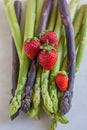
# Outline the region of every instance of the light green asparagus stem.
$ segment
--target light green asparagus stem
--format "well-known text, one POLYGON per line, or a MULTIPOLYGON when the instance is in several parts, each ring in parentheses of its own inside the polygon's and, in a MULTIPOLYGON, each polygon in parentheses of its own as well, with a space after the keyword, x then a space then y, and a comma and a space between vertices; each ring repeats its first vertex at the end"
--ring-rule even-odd
POLYGON ((37 76, 36 74, 36 80, 34 86, 33 98, 33 102, 34 108, 37 108, 40 104, 40 88, 41 90, 40 85, 41 87, 40 80, 42 69, 40 65, 38 68, 37 76))
POLYGON ((15 43, 19 58, 19 62, 20 60, 20 59, 22 51, 22 44, 23 40, 22 42, 22 36, 19 25, 17 19, 15 12, 14 5, 14 1, 12 0, 4 0, 5 7, 7 16, 11 31, 12 35, 14 39, 15 43))
POLYGON ((52 120, 52 123, 50 127, 50 130, 55 130, 57 128, 58 124, 58 122, 63 123, 61 124, 66 124, 70 122, 67 120, 67 119, 63 114, 62 116, 60 112, 58 112, 54 117, 52 120))
POLYGON ((69 8, 71 16, 71 19, 73 22, 76 15, 76 11, 77 12, 79 6, 80 0, 71 0, 69 6, 69 8))
POLYGON ((44 107, 50 112, 53 113, 53 105, 49 95, 48 88, 48 76, 50 71, 44 70, 43 68, 41 76, 41 90, 43 103, 44 107))
POLYGON ((84 17, 82 25, 82 29, 81 30, 79 42, 80 43, 79 46, 76 59, 76 71, 77 73, 79 69, 81 64, 84 53, 85 47, 86 49, 87 41, 87 8, 86 8, 84 17))
POLYGON ((37 36, 37 32, 38 28, 39 24, 38 26, 41 14, 44 1, 45 0, 36 0, 37 4, 36 2, 36 17, 35 30, 35 36, 37 36))
MULTIPOLYGON (((30 61, 26 56, 24 52, 24 49, 22 52, 22 56, 20 65, 20 69, 19 74, 18 83, 15 95, 13 98, 13 99, 10 105, 10 116, 14 115, 18 110, 21 106, 21 99, 25 86, 27 75, 28 70, 30 61)), ((26 17, 25 30, 24 37, 24 41, 28 38, 32 38, 34 33, 35 16, 36 2, 36 0, 28 0, 27 8, 26 13, 26 17)))
POLYGON ((74 29, 75 33, 74 31, 75 37, 76 37, 79 32, 80 28, 81 28, 81 24, 83 19, 85 10, 85 6, 83 6, 85 5, 81 6, 76 16, 76 18, 74 22, 74 29))
POLYGON ((57 12, 58 5, 57 0, 53 0, 52 5, 52 9, 51 14, 48 25, 47 30, 52 31, 54 30, 54 25, 56 24, 54 24, 56 20, 57 12))
POLYGON ((58 11, 56 23, 54 28, 54 32, 56 32, 58 37, 58 41, 59 40, 62 32, 61 33, 62 27, 62 23, 60 13, 58 9, 58 11))
POLYGON ((36 118, 40 119, 39 110, 40 112, 40 107, 37 107, 36 109, 32 107, 29 112, 30 113, 28 113, 30 118, 36 117, 36 118))

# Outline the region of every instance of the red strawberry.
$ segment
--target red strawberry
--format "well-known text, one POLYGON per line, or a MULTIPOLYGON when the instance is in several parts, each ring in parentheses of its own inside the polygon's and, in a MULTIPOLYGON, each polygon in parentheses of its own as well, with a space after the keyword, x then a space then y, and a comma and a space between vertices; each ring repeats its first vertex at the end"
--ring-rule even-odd
POLYGON ((59 73, 56 78, 56 82, 57 86, 59 89, 59 90, 63 92, 67 90, 66 89, 68 88, 68 79, 69 81, 68 76, 64 75, 66 74, 60 73, 59 73))
POLYGON ((39 61, 42 67, 47 70, 52 70, 57 60, 58 56, 57 52, 53 50, 51 51, 46 51, 42 50, 39 55, 39 61))
POLYGON ((29 40, 31 41, 26 41, 24 45, 24 50, 27 56, 32 60, 35 58, 36 58, 36 57, 38 54, 40 50, 40 46, 41 44, 39 40, 29 40))
POLYGON ((52 44, 53 43, 55 48, 57 49, 58 47, 58 41, 57 34, 54 32, 47 32, 43 35, 42 35, 40 39, 42 45, 43 44, 48 42, 48 44, 52 44))

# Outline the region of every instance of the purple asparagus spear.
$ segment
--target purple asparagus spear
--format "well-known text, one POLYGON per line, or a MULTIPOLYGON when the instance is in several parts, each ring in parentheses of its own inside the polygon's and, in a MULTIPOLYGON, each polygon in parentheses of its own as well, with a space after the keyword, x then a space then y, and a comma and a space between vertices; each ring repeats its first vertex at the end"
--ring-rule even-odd
MULTIPOLYGON (((18 78, 19 68, 19 61, 17 52, 13 38, 12 39, 12 95, 14 96, 17 85, 18 78)), ((18 22, 20 25, 20 21, 21 17, 20 19, 21 15, 21 2, 20 1, 16 1, 14 4, 16 14, 18 22)))
POLYGON ((69 80, 68 89, 64 94, 61 100, 60 105, 60 110, 62 114, 66 114, 70 109, 71 108, 71 104, 73 93, 74 79, 75 73, 76 59, 75 48, 75 44, 74 33, 73 26, 71 21, 70 14, 68 9, 67 2, 66 0, 58 0, 59 8, 61 15, 61 16, 65 29, 67 44, 67 48, 68 54, 67 52, 68 59, 67 68, 69 80))
MULTIPOLYGON (((32 105, 31 99, 32 95, 32 87, 33 87, 36 76, 36 72, 38 63, 37 57, 36 59, 32 61, 31 66, 29 72, 27 83, 26 89, 23 95, 22 106, 23 107, 21 107, 24 112, 28 112, 32 105)), ((40 20, 39 25, 37 32, 38 37, 39 35, 39 34, 43 32, 44 31, 45 31, 47 24, 51 9, 52 4, 52 0, 45 0, 44 3, 42 11, 40 20)))
MULTIPOLYGON (((12 96, 14 96, 16 88, 17 88, 17 84, 19 71, 19 61, 17 51, 15 45, 13 37, 12 40, 12 89, 11 90, 12 96)), ((14 5, 15 11, 17 18, 19 24, 20 24, 21 16, 21 1, 15 1, 14 5)), ((15 115, 11 117, 12 120, 18 116, 19 114, 19 110, 15 115)))

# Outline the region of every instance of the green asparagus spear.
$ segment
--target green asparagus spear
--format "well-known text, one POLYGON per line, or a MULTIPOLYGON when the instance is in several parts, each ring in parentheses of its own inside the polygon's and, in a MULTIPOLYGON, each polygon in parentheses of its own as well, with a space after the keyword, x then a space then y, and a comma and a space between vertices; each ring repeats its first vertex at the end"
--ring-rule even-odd
POLYGON ((19 59, 20 61, 22 50, 22 44, 23 40, 22 42, 22 36, 19 25, 17 19, 15 12, 14 5, 14 4, 13 0, 4 0, 5 7, 8 20, 12 34, 13 38, 15 42, 16 48, 18 53, 19 59))
POLYGON ((79 10, 76 16, 76 19, 74 21, 74 32, 75 38, 79 32, 79 31, 81 27, 81 25, 84 15, 83 15, 85 11, 85 7, 86 6, 82 5, 79 10), (78 21, 79 21, 79 22, 78 23, 78 21))
POLYGON ((80 34, 79 43, 80 43, 79 46, 76 59, 76 71, 77 73, 81 64, 84 53, 85 47, 86 49, 87 41, 87 7, 85 10, 84 20, 83 18, 82 26, 81 30, 79 36, 80 34))
POLYGON ((56 32, 58 37, 59 40, 61 35, 62 25, 61 18, 59 10, 58 10, 56 23, 54 28, 54 32, 56 32))
POLYGON ((43 103, 45 108, 51 113, 53 113, 53 105, 51 99, 49 95, 48 88, 48 80, 49 82, 48 77, 50 71, 48 71, 43 69, 42 71, 41 78, 41 90, 43 103))
POLYGON ((33 102, 34 108, 37 108, 40 104, 40 81, 41 73, 42 69, 40 65, 38 68, 38 71, 36 76, 36 80, 34 86, 33 98, 33 102))
POLYGON ((41 14, 44 1, 45 0, 37 0, 36 3, 36 16, 35 29, 35 36, 37 36, 37 32, 39 24, 39 21, 41 14))
POLYGON ((49 21, 48 25, 47 30, 52 31, 54 30, 55 20, 56 22, 57 10, 58 6, 57 5, 57 0, 53 0, 52 5, 51 15, 49 21))
POLYGON ((40 109, 40 107, 37 107, 36 109, 32 107, 29 112, 29 116, 30 118, 37 117, 39 120, 40 118, 40 113, 39 115, 40 109))
MULTIPOLYGON (((21 58, 20 67, 19 76, 18 83, 14 98, 13 99, 11 104, 10 105, 10 116, 12 116, 20 109, 21 105, 21 100, 22 94, 24 90, 26 81, 27 75, 28 70, 30 61, 27 57, 24 52, 24 51, 23 49, 21 58)), ((28 0, 26 15, 25 31, 24 36, 24 41, 28 38, 32 38, 34 33, 34 29, 35 17, 36 1, 37 0, 28 0)))
POLYGON ((71 0, 69 5, 69 9, 71 16, 71 20, 74 21, 76 14, 76 13, 78 10, 79 5, 80 1, 81 0, 71 0))

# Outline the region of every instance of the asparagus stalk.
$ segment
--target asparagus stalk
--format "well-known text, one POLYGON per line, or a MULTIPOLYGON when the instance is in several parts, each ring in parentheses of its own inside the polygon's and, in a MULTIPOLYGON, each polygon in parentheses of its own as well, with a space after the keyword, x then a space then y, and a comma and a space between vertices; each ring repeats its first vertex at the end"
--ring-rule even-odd
POLYGON ((75 38, 79 32, 79 31, 81 27, 81 25, 84 15, 83 15, 85 11, 85 7, 86 6, 82 5, 79 10, 77 14, 76 18, 74 22, 74 32, 75 38), (79 22, 78 23, 78 21, 79 21, 79 22))
MULTIPOLYGON (((58 99, 57 95, 55 83, 55 78, 58 73, 58 71, 59 71, 62 60, 62 58, 64 50, 63 51, 65 37, 64 34, 63 34, 61 38, 60 37, 58 52, 59 57, 53 69, 50 74, 49 87, 49 92, 52 102, 53 102, 54 112, 57 112, 58 108, 58 100, 57 97, 58 99)), ((73 21, 78 7, 79 0, 73 0, 75 1, 71 1, 69 5, 70 14, 72 18, 72 22, 73 21)), ((56 34, 58 29, 59 32, 58 28, 55 28, 56 34)))
MULTIPOLYGON (((10 116, 13 117, 15 113, 19 110, 21 106, 21 102, 22 96, 24 90, 27 77, 28 70, 30 61, 27 57, 24 52, 24 49, 22 52, 20 68, 18 82, 17 88, 15 94, 15 96, 14 96, 12 101, 10 105, 10 116)), ((25 29, 24 37, 24 41, 28 38, 32 38, 34 33, 34 29, 35 17, 36 1, 37 0, 28 0, 27 8, 26 12, 26 16, 25 29)))
MULTIPOLYGON (((15 45, 14 39, 12 39, 12 90, 11 91, 13 96, 14 96, 17 85, 18 78, 19 70, 19 61, 17 51, 15 45)), ((16 16, 17 16, 18 23, 20 24, 21 10, 21 2, 20 1, 16 1, 14 4, 16 16)))
MULTIPOLYGON (((76 41, 76 52, 78 48, 79 39, 80 35, 79 37, 78 34, 80 30, 82 25, 82 21, 84 16, 85 8, 86 7, 82 5, 78 11, 78 12, 75 19, 73 23, 74 30, 74 34, 76 41), (79 20, 79 24, 78 22, 79 20)), ((63 62, 61 66, 61 70, 64 70, 65 68, 66 65, 67 67, 67 57, 66 54, 63 60, 63 62)))
MULTIPOLYGON (((23 98, 22 102, 23 106, 22 104, 22 110, 25 110, 23 111, 28 112, 29 108, 30 110, 30 105, 27 104, 30 104, 30 100, 32 95, 29 93, 32 91, 30 91, 33 86, 36 76, 36 70, 38 62, 37 61, 37 57, 36 59, 31 62, 33 63, 33 62, 35 63, 31 65, 30 70, 31 71, 29 72, 30 74, 29 77, 28 75, 27 87, 29 88, 27 92, 28 93, 24 92, 26 93, 24 98, 23 98), (30 84, 30 79, 32 79, 32 84, 30 84), (34 68, 35 67, 35 69, 31 69, 34 68), (33 72, 31 73, 30 73, 30 72, 33 72)), ((45 31, 46 27, 50 12, 52 3, 52 0, 46 0, 44 3, 43 10, 42 8, 42 13, 39 25, 37 33, 38 36, 41 32, 45 31)))
MULTIPOLYGON (((68 6, 70 13, 72 23, 73 22, 74 22, 75 17, 77 13, 77 11, 79 6, 80 0, 71 0, 69 6, 68 6)), ((64 43, 64 47, 63 47, 65 51, 63 52, 61 58, 62 56, 60 64, 61 65, 62 59, 64 59, 64 58, 67 53, 66 45, 66 41, 64 32, 64 28, 62 28, 62 33, 61 37, 64 37, 62 39, 64 40, 62 42, 64 43)), ((61 46, 61 45, 60 44, 60 46, 61 46)), ((59 67, 60 67, 61 66, 59 66, 59 67)))
POLYGON ((79 69, 81 64, 84 53, 85 47, 86 49, 87 41, 87 9, 86 7, 85 12, 84 18, 82 24, 81 33, 78 35, 80 35, 79 44, 80 42, 79 46, 76 59, 76 71, 77 73, 79 69))
POLYGON ((15 12, 14 6, 14 2, 11 0, 4 0, 5 7, 8 20, 12 34, 13 38, 14 38, 15 44, 18 54, 19 60, 21 58, 22 48, 22 36, 21 32, 17 19, 15 12))
MULTIPOLYGON (((60 41, 60 38, 62 34, 63 32, 64 34, 63 27, 61 20, 60 12, 58 11, 57 19, 56 24, 56 25, 54 30, 57 34, 60 41)), ((78 8, 79 2, 81 0, 71 0, 69 6, 70 13, 71 15, 71 19, 74 20, 76 13, 76 12, 78 8)))
POLYGON ((48 80, 49 82, 48 77, 50 71, 45 70, 43 69, 41 76, 41 93, 44 107, 45 107, 48 112, 53 113, 54 112, 53 109, 53 105, 48 91, 48 80))
POLYGON ((72 22, 73 21, 74 21, 76 14, 77 13, 80 1, 81 0, 71 0, 69 5, 69 9, 72 22))
POLYGON ((55 30, 54 29, 55 24, 54 24, 56 20, 57 14, 57 9, 58 11, 57 6, 58 8, 57 4, 57 0, 53 0, 52 2, 52 6, 51 15, 50 16, 48 25, 47 30, 51 31, 55 30))
POLYGON ((36 7, 36 17, 35 30, 35 36, 37 36, 37 31, 39 26, 39 22, 42 10, 44 2, 44 0, 37 0, 36 7))
POLYGON ((40 100, 41 102, 40 98, 41 94, 40 96, 40 88, 41 90, 40 86, 41 86, 40 82, 41 78, 40 80, 42 69, 40 65, 38 68, 37 76, 36 74, 36 80, 34 86, 33 99, 33 104, 35 109, 37 109, 40 104, 40 100))
POLYGON ((71 20, 67 4, 66 0, 59 0, 58 3, 59 3, 59 7, 61 15, 62 20, 65 28, 66 36, 67 43, 68 57, 68 74, 69 80, 68 89, 64 94, 61 100, 60 106, 60 110, 62 114, 65 114, 70 110, 71 106, 71 102, 73 91, 74 80, 75 70, 75 66, 76 62, 75 64, 76 61, 75 48, 74 32, 74 31, 71 20))
POLYGON ((22 106, 21 107, 24 112, 27 113, 28 111, 31 107, 31 101, 32 93, 32 89, 34 82, 35 78, 34 80, 36 73, 36 61, 34 60, 31 65, 32 67, 32 68, 28 73, 28 80, 26 86, 25 92, 23 94, 22 102, 22 106), (32 73, 32 77, 30 76, 32 73))

